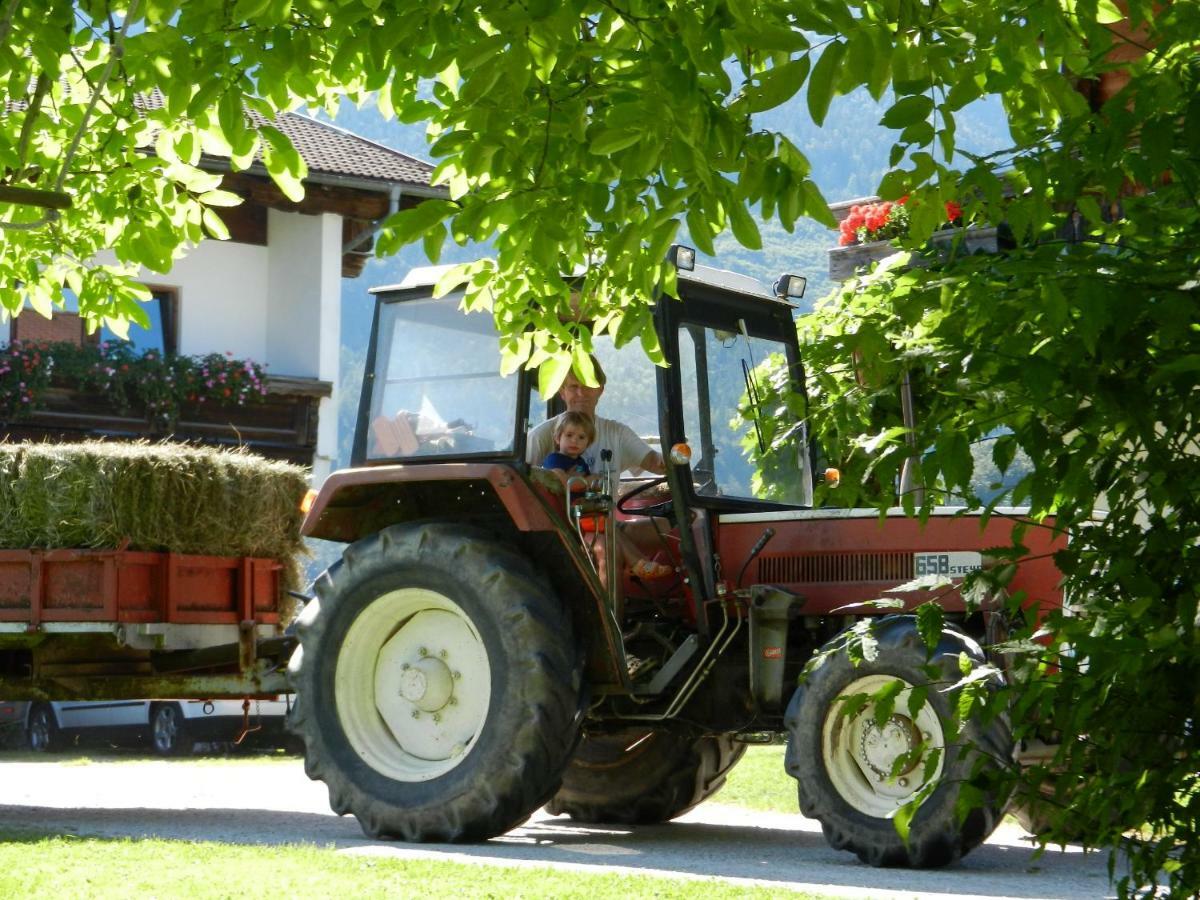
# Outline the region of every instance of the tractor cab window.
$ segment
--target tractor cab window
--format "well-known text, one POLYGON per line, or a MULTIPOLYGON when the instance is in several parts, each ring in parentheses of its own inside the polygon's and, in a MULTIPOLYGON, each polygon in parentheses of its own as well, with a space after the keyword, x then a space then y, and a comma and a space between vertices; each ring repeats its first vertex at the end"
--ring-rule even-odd
POLYGON ((368 459, 383 459, 511 452, 515 435, 518 378, 500 376, 499 343, 491 314, 484 313, 465 314, 460 308, 461 294, 436 299, 417 299, 380 303, 373 370, 367 403, 365 452, 368 459))
POLYGON ((811 505, 811 484, 800 398, 793 393, 794 380, 785 343, 753 335, 740 320, 724 328, 684 322, 679 331, 680 380, 682 389, 684 430, 692 450, 692 470, 696 493, 701 497, 764 501, 802 506, 811 505))
POLYGON ((606 336, 595 340, 595 354, 606 374, 607 382, 603 396, 598 405, 597 414, 624 423, 656 450, 661 450, 660 441, 659 403, 657 390, 656 367, 650 362, 638 341, 631 342, 618 349, 614 347, 611 339, 606 336))

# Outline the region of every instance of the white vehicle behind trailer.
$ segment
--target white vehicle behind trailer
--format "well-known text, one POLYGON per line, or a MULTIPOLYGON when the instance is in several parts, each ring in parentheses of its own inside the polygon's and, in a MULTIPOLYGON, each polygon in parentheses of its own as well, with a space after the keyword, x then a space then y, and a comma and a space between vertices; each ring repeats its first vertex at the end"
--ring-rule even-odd
POLYGON ((242 701, 234 700, 160 700, 62 701, 30 703, 24 721, 29 749, 39 752, 52 752, 75 740, 106 740, 120 744, 149 740, 155 752, 166 757, 190 754, 198 743, 251 741, 256 744, 283 744, 286 739, 284 723, 290 705, 287 696, 272 699, 242 701))

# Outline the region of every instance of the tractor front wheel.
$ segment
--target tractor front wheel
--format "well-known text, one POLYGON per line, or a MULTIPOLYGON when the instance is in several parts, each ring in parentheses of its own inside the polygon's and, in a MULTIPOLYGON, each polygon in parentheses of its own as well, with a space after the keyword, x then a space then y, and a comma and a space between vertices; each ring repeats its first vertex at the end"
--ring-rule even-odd
POLYGON ((960 653, 977 666, 986 663, 980 647, 958 631, 944 630, 937 646, 928 652, 911 617, 894 615, 872 625, 876 653, 856 664, 848 650, 846 637, 838 639, 793 695, 786 714, 788 742, 784 765, 797 782, 801 813, 820 822, 830 846, 854 852, 865 862, 878 866, 938 867, 954 862, 989 837, 1001 818, 1005 799, 987 785, 1012 756, 1011 733, 1005 716, 974 717, 961 724, 961 733, 952 741, 948 735, 958 693, 947 690, 960 679, 960 653), (893 821, 897 810, 919 800, 905 841, 893 821), (977 802, 960 818, 957 808, 960 795, 968 782, 980 785, 977 802), (894 692, 891 713, 883 717, 867 695, 894 692))

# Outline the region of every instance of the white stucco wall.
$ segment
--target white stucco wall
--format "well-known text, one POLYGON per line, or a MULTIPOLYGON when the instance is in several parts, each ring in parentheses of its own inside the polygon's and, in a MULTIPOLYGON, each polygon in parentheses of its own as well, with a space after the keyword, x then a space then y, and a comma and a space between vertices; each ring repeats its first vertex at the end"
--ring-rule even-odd
POLYGON ((180 300, 179 352, 190 355, 225 351, 266 364, 269 374, 316 378, 334 384, 334 396, 321 400, 313 479, 318 485, 331 470, 337 454, 337 384, 340 341, 341 251, 342 220, 337 214, 307 215, 268 210, 268 247, 207 240, 179 261, 168 276, 144 275, 145 283, 178 288, 180 300))
POLYGON ((303 375, 331 380, 336 376, 341 260, 341 218, 335 215, 298 215, 270 210, 268 220, 269 247, 268 286, 266 293, 267 353, 272 369, 281 374, 303 375), (321 352, 331 338, 334 352, 326 359, 321 352))
POLYGON ((333 213, 313 216, 268 210, 269 254, 266 299, 266 356, 272 373, 315 377, 334 384, 333 396, 321 400, 316 454, 313 465, 313 482, 319 484, 330 471, 337 454, 338 359, 340 348, 341 243, 342 219, 333 213))
POLYGON ((194 355, 228 351, 238 358, 246 358, 271 365, 267 339, 267 312, 265 300, 269 289, 268 266, 269 248, 230 242, 206 241, 193 249, 165 275, 143 271, 140 279, 150 285, 174 288, 178 291, 180 313, 178 350, 181 354, 194 355))

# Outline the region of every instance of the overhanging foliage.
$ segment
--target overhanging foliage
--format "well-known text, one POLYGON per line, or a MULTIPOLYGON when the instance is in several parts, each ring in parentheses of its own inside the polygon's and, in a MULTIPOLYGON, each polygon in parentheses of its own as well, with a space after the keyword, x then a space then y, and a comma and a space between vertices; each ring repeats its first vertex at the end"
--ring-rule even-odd
MULTIPOLYGON (((801 152, 754 118, 802 92, 818 124, 839 95, 862 89, 890 103, 882 121, 898 133, 881 197, 913 197, 909 242, 920 248, 951 200, 962 203, 967 222, 1009 222, 1020 248, 1007 256, 880 279, 827 315, 814 353, 846 366, 847 334, 860 335, 884 376, 904 365, 926 374, 933 394, 921 421, 927 481, 961 493, 971 470, 970 442, 1001 424, 1013 431, 994 445, 1000 469, 1020 446, 1034 466, 1020 494, 1073 534, 1062 563, 1082 616, 1052 623, 1088 668, 1062 663, 1022 692, 1019 702, 1068 738, 1057 766, 1091 841, 1119 847, 1122 826, 1149 822, 1136 849, 1134 882, 1151 882, 1164 870, 1179 895, 1200 889, 1196 799, 1196 494, 1197 277, 1200 5, 1183 2, 1052 0, 1031 3, 745 0, 429 4, 400 0, 283 0, 28 4, 10 0, 2 8, 0 70, 10 106, 0 133, 5 186, 60 191, 74 204, 42 224, 36 207, 4 205, 0 275, 4 307, 49 309, 66 283, 89 318, 138 316, 131 265, 163 269, 184 241, 221 229, 204 207, 230 201, 197 165, 202 147, 222 148, 240 168, 261 147, 265 166, 293 192, 304 167, 277 134, 248 127, 244 104, 264 114, 304 102, 332 103, 341 89, 410 121, 428 121, 449 197, 397 215, 379 239, 381 251, 420 238, 433 258, 445 240, 493 240, 497 257, 470 271, 469 303, 494 309, 511 365, 544 365, 543 386, 552 388, 590 347, 593 328, 655 348, 647 305, 653 286, 672 283, 661 256, 684 224, 701 250, 724 228, 749 248, 760 241, 753 209, 790 227, 802 214, 830 221, 801 152), (965 105, 986 94, 1003 98, 1015 146, 986 158, 966 157, 955 149, 955 118, 965 105), (1076 91, 1118 68, 1132 76, 1121 90, 1076 91), (559 275, 591 264, 576 306, 559 275), (163 107, 136 112, 134 97, 161 89, 163 107), (1102 494, 1111 511, 1099 525, 1082 527, 1102 494), (1069 247, 1045 241, 1066 228, 1085 240, 1069 247), (97 267, 95 253, 112 246, 118 266, 97 267)), ((824 383, 829 441, 857 435, 856 391, 880 390, 885 381, 824 383)), ((874 456, 882 485, 902 453, 874 456)), ((903 437, 872 421, 882 449, 903 437)))

